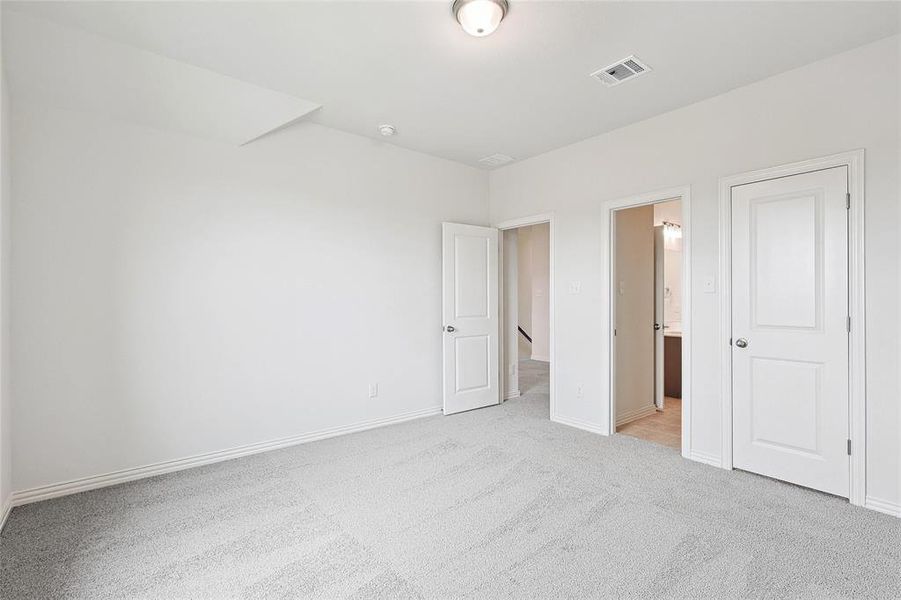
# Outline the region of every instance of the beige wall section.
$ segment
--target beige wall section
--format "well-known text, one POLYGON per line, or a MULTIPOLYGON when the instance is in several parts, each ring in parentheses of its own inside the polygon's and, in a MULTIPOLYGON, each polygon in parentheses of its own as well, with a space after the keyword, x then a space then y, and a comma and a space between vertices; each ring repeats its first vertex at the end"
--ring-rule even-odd
POLYGON ((651 413, 655 410, 654 401, 654 246, 654 207, 650 205, 615 211, 615 266, 614 270, 615 318, 616 335, 615 342, 616 383, 615 388, 616 421, 618 425, 651 413))
POLYGON ((691 184, 692 339, 691 455, 700 460, 719 462, 722 442, 721 349, 727 335, 719 331, 719 177, 861 148, 865 148, 866 222, 867 457, 868 497, 901 507, 901 420, 899 296, 899 105, 899 36, 894 36, 674 111, 496 170, 490 173, 490 210, 492 223, 548 212, 555 213, 556 348, 555 409, 558 416, 588 423, 600 430, 609 430, 605 408, 609 402, 606 347, 608 302, 601 292, 602 245, 609 242, 601 230, 601 202, 691 184), (567 293, 571 282, 581 281, 581 294, 567 293), (714 281, 714 293, 705 292, 704 281, 714 281))
POLYGON ((532 360, 550 361, 550 354, 549 339, 550 335, 549 318, 549 246, 550 228, 548 222, 532 226, 531 242, 532 264, 532 274, 531 278, 532 292, 532 329, 533 333, 532 360))
POLYGON ((549 323, 549 242, 550 230, 548 222, 534 225, 518 228, 518 296, 519 324, 532 338, 531 346, 520 336, 520 353, 522 357, 545 361, 549 361, 550 352, 549 341, 550 334, 549 323))
MULTIPOLYGON (((532 250, 531 242, 532 234, 531 226, 517 228, 518 240, 517 286, 518 324, 528 335, 533 337, 532 318, 532 250)), ((520 334, 518 340, 519 358, 531 359, 532 345, 520 334)))

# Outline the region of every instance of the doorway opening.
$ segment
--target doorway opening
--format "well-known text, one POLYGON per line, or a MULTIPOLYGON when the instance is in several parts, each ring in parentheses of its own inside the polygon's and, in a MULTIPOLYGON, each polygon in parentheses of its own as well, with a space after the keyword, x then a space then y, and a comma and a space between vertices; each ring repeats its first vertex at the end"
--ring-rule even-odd
POLYGON ((627 435, 681 450, 682 410, 681 344, 682 326, 682 280, 681 276, 682 232, 682 203, 680 197, 660 202, 616 210, 614 214, 614 287, 615 419, 615 432, 627 435))
POLYGON ((609 364, 609 433, 627 435, 679 450, 684 457, 691 457, 690 401, 691 397, 690 332, 691 299, 690 188, 682 187, 606 202, 603 213, 603 227, 609 242, 604 280, 609 304, 608 348, 609 364))
POLYGON ((614 214, 615 350, 615 422, 616 432, 660 444, 677 450, 681 449, 681 427, 682 382, 681 371, 682 299, 681 259, 682 249, 682 204, 679 197, 661 202, 617 210, 614 214))
POLYGON ((502 355, 503 401, 514 401, 533 414, 549 418, 553 415, 551 386, 553 283, 551 258, 552 254, 552 228, 549 220, 536 220, 500 226, 502 253, 502 355))

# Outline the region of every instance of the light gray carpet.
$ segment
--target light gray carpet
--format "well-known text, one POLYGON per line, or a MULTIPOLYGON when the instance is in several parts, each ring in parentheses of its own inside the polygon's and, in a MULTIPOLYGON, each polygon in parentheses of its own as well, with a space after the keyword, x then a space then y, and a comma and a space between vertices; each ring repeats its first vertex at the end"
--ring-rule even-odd
POLYGON ((0 542, 0 596, 4 599, 47 598, 580 598, 901 598, 901 520, 856 508, 839 499, 740 472, 728 472, 684 460, 673 450, 624 436, 602 437, 549 422, 547 387, 528 378, 541 372, 541 364, 522 369, 531 392, 504 405, 448 417, 434 417, 14 509, 0 542))

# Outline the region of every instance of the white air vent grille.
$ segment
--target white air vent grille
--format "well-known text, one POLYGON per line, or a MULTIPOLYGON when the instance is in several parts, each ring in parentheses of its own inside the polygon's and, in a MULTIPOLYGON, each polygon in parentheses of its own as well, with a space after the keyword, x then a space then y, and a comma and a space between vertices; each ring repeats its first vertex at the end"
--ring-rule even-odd
POLYGON ((599 70, 592 73, 591 76, 597 79, 606 85, 611 87, 632 79, 651 71, 649 67, 634 56, 630 56, 599 70))
POLYGON ((479 159, 479 163, 484 166, 493 167, 503 165, 514 161, 514 158, 510 156, 502 154, 495 154, 479 159))

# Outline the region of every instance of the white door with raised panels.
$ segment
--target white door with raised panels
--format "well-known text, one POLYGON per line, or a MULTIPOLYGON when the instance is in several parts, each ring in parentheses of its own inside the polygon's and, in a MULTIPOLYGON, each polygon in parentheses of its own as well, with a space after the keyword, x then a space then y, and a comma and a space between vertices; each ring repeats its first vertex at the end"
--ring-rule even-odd
POLYGON ((845 166, 737 186, 732 189, 732 275, 733 467, 845 497, 849 497, 849 351, 847 170, 845 166))
POLYGON ((442 223, 443 247, 442 275, 443 279, 443 410, 446 415, 499 403, 498 372, 499 365, 498 272, 498 229, 451 223, 442 223))

